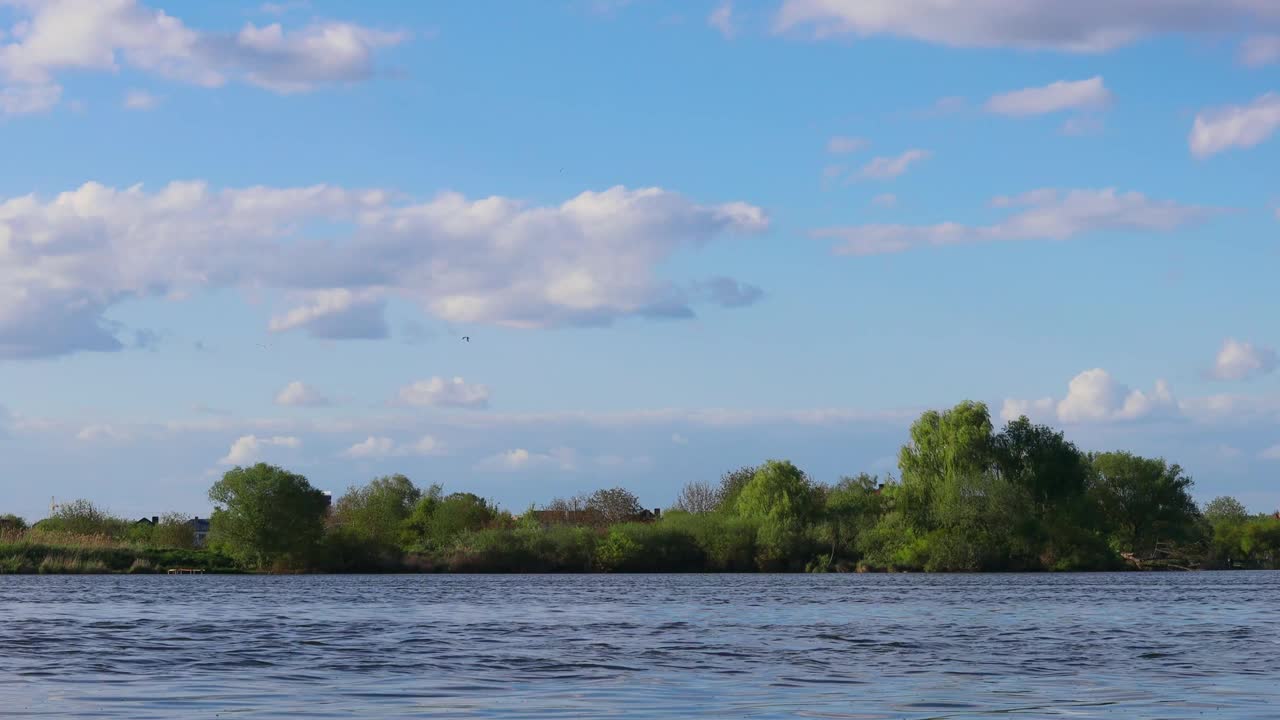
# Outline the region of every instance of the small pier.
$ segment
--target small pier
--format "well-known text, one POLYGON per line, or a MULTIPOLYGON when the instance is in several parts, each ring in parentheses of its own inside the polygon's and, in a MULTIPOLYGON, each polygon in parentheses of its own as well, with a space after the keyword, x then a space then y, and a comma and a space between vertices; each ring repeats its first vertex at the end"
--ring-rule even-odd
POLYGON ((172 575, 186 575, 203 574, 206 572, 202 569, 186 568, 172 568, 167 570, 167 574, 172 575))

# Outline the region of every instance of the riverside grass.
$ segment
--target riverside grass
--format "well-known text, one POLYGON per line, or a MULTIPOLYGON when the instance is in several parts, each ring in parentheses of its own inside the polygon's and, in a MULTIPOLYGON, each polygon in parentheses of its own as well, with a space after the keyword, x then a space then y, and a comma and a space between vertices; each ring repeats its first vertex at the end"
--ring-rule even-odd
POLYGON ((103 535, 83 535, 47 532, 36 529, 0 533, 0 574, 131 574, 163 572, 176 568, 191 568, 213 573, 231 573, 240 571, 233 560, 214 551, 149 547, 116 539, 103 535))

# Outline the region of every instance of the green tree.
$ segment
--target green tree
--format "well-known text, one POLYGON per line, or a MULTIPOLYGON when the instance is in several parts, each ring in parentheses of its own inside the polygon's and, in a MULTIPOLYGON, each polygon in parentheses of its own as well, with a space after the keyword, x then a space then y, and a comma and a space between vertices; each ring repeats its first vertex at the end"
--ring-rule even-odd
POLYGON ((413 549, 421 551, 443 550, 464 533, 480 530, 495 522, 500 515, 496 506, 473 493, 455 493, 442 497, 438 485, 434 487, 419 501, 406 526, 408 530, 407 544, 413 549))
POLYGON ((1251 516, 1242 503, 1233 497, 1227 496, 1220 496, 1207 503, 1203 510, 1203 515, 1212 525, 1216 526, 1222 523, 1242 523, 1251 516))
POLYGON ((397 474, 374 479, 362 487, 352 487, 335 503, 330 519, 331 524, 341 531, 381 552, 395 550, 402 538, 405 524, 424 495, 405 475, 397 474))
POLYGON ((823 531, 830 544, 830 553, 832 560, 842 557, 856 559, 859 554, 859 536, 873 527, 887 511, 887 498, 880 489, 881 484, 876 476, 862 473, 857 476, 841 478, 825 495, 823 531))
MULTIPOLYGON (((1036 535, 1029 491, 1004 477, 999 470, 997 444, 986 405, 967 400, 944 412, 927 411, 910 427, 911 442, 901 449, 899 460, 903 480, 894 504, 901 516, 886 520, 910 528, 910 532, 897 534, 901 539, 899 547, 879 547, 877 555, 905 563, 921 563, 926 570, 1020 569, 1039 565, 1036 546, 1027 540, 1036 535)), ((886 538, 886 533, 878 533, 877 543, 886 538)))
POLYGON ((209 498, 217 506, 211 517, 210 543, 243 562, 250 563, 261 569, 271 564, 300 565, 308 560, 323 535, 323 521, 328 503, 323 493, 311 486, 305 477, 265 463, 260 463, 250 467, 237 467, 227 472, 209 490, 209 498))
POLYGON ((1169 464, 1163 459, 1144 458, 1128 452, 1109 452, 1090 455, 1090 460, 1094 474, 1091 491, 1095 501, 1105 516, 1113 543, 1120 551, 1130 552, 1139 557, 1150 557, 1162 543, 1178 543, 1194 540, 1199 511, 1189 492, 1195 483, 1177 464, 1169 464))
POLYGON ((783 567, 803 567, 813 549, 807 535, 808 529, 818 517, 822 506, 822 496, 820 490, 802 471, 789 461, 770 460, 760 467, 750 481, 741 489, 734 506, 735 515, 758 522, 757 542, 758 562, 763 569, 783 567))
POLYGON ((1023 415, 1018 419, 1008 423, 1002 431, 992 439, 996 466, 1003 477, 1026 489, 1042 515, 1072 506, 1086 494, 1089 475, 1087 458, 1074 444, 1066 440, 1062 433, 1044 425, 1034 425, 1023 415))

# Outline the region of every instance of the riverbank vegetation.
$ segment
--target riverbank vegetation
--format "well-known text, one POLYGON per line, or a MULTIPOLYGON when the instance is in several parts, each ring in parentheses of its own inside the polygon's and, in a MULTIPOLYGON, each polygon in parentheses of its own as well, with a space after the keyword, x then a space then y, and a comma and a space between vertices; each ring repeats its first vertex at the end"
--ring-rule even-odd
POLYGON ((50 516, 30 528, 23 519, 13 515, 0 515, 0 574, 156 573, 174 569, 198 569, 207 572, 240 572, 240 567, 232 558, 213 550, 196 548, 193 530, 186 517, 174 514, 159 518, 154 522, 133 522, 110 515, 89 502, 81 500, 61 506, 50 516))
POLYGON ((352 487, 333 504, 301 476, 265 463, 229 471, 209 490, 215 509, 207 549, 193 550, 177 516, 147 528, 112 519, 81 502, 28 530, 19 518, 0 518, 0 572, 59 570, 59 556, 90 570, 124 571, 142 562, 151 570, 173 565, 259 571, 381 572, 591 572, 1068 571, 1138 569, 1280 569, 1280 517, 1250 514, 1234 498, 1217 498, 1201 509, 1191 498, 1192 480, 1179 465, 1126 452, 1084 453, 1057 431, 1021 418, 996 431, 984 404, 967 402, 945 411, 924 413, 911 427, 909 442, 900 450, 898 478, 860 474, 822 485, 785 459, 725 472, 718 482, 690 481, 667 511, 648 511, 624 488, 604 489, 513 514, 474 494, 420 486, 400 474, 352 487), (69 551, 57 538, 107 538, 113 545, 69 551))

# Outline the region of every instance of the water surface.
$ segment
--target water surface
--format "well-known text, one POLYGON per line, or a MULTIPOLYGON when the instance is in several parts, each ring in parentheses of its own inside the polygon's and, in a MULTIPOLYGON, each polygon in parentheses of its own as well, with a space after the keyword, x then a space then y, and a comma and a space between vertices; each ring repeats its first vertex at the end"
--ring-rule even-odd
POLYGON ((197 576, 0 577, 0 717, 115 718, 439 717, 462 718, 958 718, 1280 718, 1280 572, 1234 573, 1030 575, 911 575, 389 576, 235 577, 197 576))

